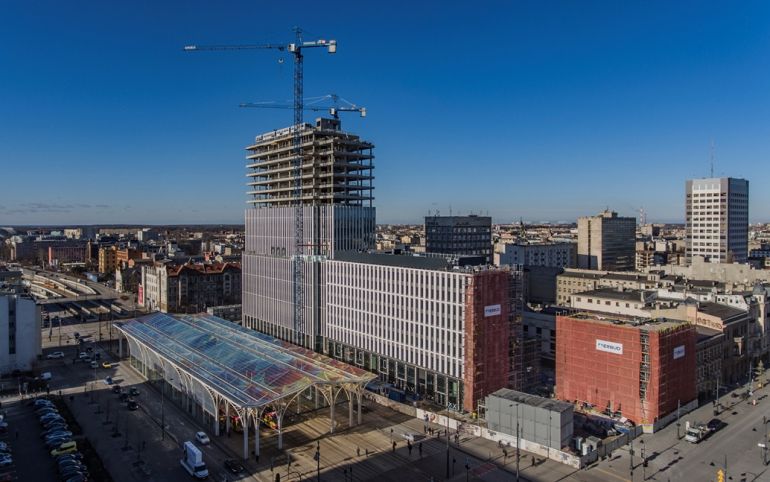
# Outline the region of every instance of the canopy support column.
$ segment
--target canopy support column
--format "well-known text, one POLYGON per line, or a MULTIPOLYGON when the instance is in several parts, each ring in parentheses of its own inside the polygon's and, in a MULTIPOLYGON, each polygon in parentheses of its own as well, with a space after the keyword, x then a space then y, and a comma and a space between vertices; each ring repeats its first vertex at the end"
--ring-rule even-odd
POLYGON ((249 416, 246 410, 242 410, 239 414, 242 423, 243 433, 243 459, 248 461, 248 444, 249 422, 249 416))
POLYGON ((362 390, 360 386, 356 391, 357 405, 358 410, 357 415, 357 423, 359 426, 362 422, 362 390))
POLYGON ((220 401, 218 396, 214 396, 214 411, 215 413, 213 417, 214 421, 214 435, 219 437, 220 433, 219 412, 219 405, 220 401))
POLYGON ((260 421, 262 413, 262 410, 258 409, 257 408, 254 419, 255 433, 255 437, 254 452, 257 458, 260 454, 260 421))
POLYGON ((226 429, 226 434, 229 436, 231 428, 230 425, 230 414, 229 416, 230 408, 230 403, 226 401, 225 402, 225 409, 226 429))
POLYGON ((348 398, 348 407, 349 423, 349 427, 353 427, 353 402, 352 393, 348 390, 346 391, 348 398))

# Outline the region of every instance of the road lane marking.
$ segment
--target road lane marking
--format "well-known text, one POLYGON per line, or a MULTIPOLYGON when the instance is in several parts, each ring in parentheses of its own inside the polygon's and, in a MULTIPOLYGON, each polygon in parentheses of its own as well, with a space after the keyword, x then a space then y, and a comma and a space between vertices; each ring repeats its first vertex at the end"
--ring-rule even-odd
POLYGON ((595 469, 616 479, 619 480, 626 482, 631 482, 630 480, 619 476, 611 472, 610 472, 598 467, 595 468, 595 469))

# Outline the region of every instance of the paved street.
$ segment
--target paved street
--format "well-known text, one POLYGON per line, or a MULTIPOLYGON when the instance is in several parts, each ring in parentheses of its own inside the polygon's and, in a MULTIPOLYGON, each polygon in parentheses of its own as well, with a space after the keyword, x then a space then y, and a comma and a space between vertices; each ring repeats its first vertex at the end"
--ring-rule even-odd
MULTIPOLYGON (((154 480, 190 480, 178 464, 180 442, 193 439, 195 431, 204 430, 213 438, 213 444, 202 449, 213 475, 224 476, 223 461, 228 458, 241 458, 243 438, 239 432, 214 438, 212 427, 205 427, 166 399, 164 409, 168 433, 165 440, 160 439, 161 397, 156 389, 149 386, 125 361, 110 369, 91 369, 81 363, 71 363, 76 348, 70 343, 65 360, 44 360, 44 369, 54 373, 51 390, 75 394, 73 408, 87 435, 93 438, 107 466, 119 481, 154 480), (138 386, 140 410, 129 412, 101 381, 108 374, 125 387, 138 386), (116 416, 119 436, 112 436, 116 416), (83 393, 96 386, 96 394, 83 393), (140 455, 138 449, 143 441, 146 446, 140 455), (142 469, 148 467, 149 478, 142 469), (147 465, 136 465, 140 459, 147 465), (107 423, 108 401, 110 415, 107 423)), ((320 440, 322 480, 350 480, 351 470, 354 480, 445 480, 447 469, 447 439, 434 436, 427 437, 413 446, 411 454, 401 433, 423 433, 423 423, 366 400, 362 425, 348 429, 347 404, 340 404, 336 412, 337 433, 329 435, 329 408, 296 416, 284 430, 284 452, 277 449, 277 434, 263 427, 261 438, 261 456, 258 463, 252 458, 245 464, 250 475, 236 480, 273 481, 277 470, 284 480, 308 479, 316 474, 317 466, 314 456, 320 440), (394 452, 391 439, 398 443, 394 452)), ((631 478, 628 446, 618 450, 609 458, 581 472, 552 461, 546 462, 522 451, 519 467, 521 479, 534 482, 571 481, 641 481, 646 474, 648 481, 713 480, 726 455, 728 475, 734 481, 770 481, 770 474, 763 465, 761 449, 756 446, 762 438, 762 416, 770 417, 770 398, 766 387, 756 392, 756 407, 729 395, 723 396, 722 402, 735 404, 719 416, 728 425, 708 439, 696 445, 678 439, 675 423, 651 436, 645 436, 635 441, 634 474, 631 478), (642 445, 650 465, 643 470, 641 459, 642 445)), ((465 436, 458 445, 450 443, 449 480, 464 480, 467 474, 469 480, 501 481, 515 479, 516 461, 514 449, 505 457, 494 442, 465 436)), ((682 417, 682 437, 685 421, 706 422, 713 417, 711 404, 682 417)), ((63 326, 63 339, 73 341, 73 331, 98 333, 98 323, 63 326)), ((111 357, 98 346, 105 360, 111 357)), ((249 451, 253 450, 253 435, 249 442, 249 451)), ((55 336, 49 345, 57 345, 55 336)))

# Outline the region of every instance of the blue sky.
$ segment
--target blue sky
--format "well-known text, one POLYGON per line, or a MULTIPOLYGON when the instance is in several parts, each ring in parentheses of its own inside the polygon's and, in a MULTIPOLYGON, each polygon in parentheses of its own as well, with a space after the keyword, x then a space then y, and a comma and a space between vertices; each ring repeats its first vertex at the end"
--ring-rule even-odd
POLYGON ((291 58, 269 51, 184 53, 182 45, 287 42, 294 24, 304 27, 307 39, 334 38, 340 43, 337 56, 311 50, 306 57, 305 90, 307 97, 334 92, 368 109, 368 118, 344 117, 343 126, 376 143, 376 202, 379 222, 419 222, 428 211, 490 213, 496 222, 516 220, 570 220, 608 207, 631 216, 643 205, 652 221, 682 221, 684 180, 708 175, 711 139, 715 142, 716 174, 748 178, 751 182, 751 221, 770 221, 770 127, 770 2, 297 2, 290 9, 285 2, 157 2, 5 1, 0 3, 0 225, 43 223, 242 223, 245 204, 244 149, 256 133, 291 124, 291 111, 238 109, 240 102, 291 99, 291 58))

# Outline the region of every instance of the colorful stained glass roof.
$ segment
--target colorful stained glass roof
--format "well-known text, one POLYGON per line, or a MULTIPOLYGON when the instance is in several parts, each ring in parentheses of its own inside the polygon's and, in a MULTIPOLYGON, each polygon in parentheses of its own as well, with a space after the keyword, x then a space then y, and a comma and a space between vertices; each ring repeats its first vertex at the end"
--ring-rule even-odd
POLYGON ((320 354, 210 315, 172 315, 155 313, 150 315, 114 324, 120 331, 178 367, 211 389, 240 407, 261 407, 300 392, 314 385, 352 383, 365 383, 375 378, 374 374, 320 354))

